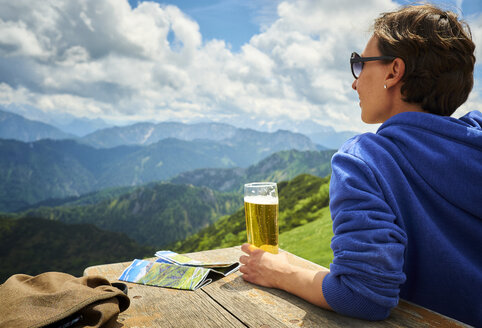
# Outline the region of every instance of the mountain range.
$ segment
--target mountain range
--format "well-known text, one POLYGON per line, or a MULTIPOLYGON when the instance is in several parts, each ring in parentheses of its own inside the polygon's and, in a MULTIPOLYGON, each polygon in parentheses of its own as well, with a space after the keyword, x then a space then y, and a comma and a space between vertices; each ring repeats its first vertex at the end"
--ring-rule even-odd
MULTIPOLYGON (((130 144, 143 145, 154 143, 165 138, 175 138, 190 141, 196 139, 205 139, 229 143, 229 138, 244 137, 245 131, 252 135, 252 131, 269 134, 274 132, 261 132, 254 129, 241 129, 225 123, 203 123, 187 124, 176 122, 168 122, 154 123, 148 122, 136 123, 125 126, 110 126, 101 119, 80 118, 66 114, 60 114, 52 116, 37 109, 23 106, 15 106, 11 105, 7 107, 0 106, 0 130, 1 138, 25 141, 33 141, 47 138, 54 139, 75 139, 81 142, 97 147, 111 147, 130 144), (9 122, 5 121, 5 117, 9 117, 9 122)), ((352 131, 345 131, 337 132, 332 127, 320 125, 311 121, 291 122, 293 129, 289 131, 281 129, 276 130, 297 134, 301 133, 309 138, 319 149, 338 149, 343 142, 357 133, 352 131)))
MULTIPOLYGON (((186 141, 192 141, 198 139, 214 141, 230 146, 238 145, 242 142, 252 143, 256 140, 260 144, 268 139, 272 139, 267 147, 283 147, 287 149, 295 148, 300 150, 317 149, 316 145, 307 137, 301 134, 283 130, 279 130, 275 132, 262 132, 251 129, 241 129, 224 123, 208 123, 186 124, 177 122, 147 123, 138 123, 121 127, 109 127, 97 130, 82 137, 78 137, 71 133, 66 133, 51 125, 38 121, 27 119, 20 115, 5 111, 0 109, 0 139, 11 139, 28 142, 44 139, 74 139, 80 143, 89 145, 98 148, 110 148, 125 145, 148 145, 159 142, 164 139, 173 138, 186 141)), ((96 123, 102 125, 101 121, 96 123)))
MULTIPOLYGON (((111 127, 96 131, 85 136, 78 141, 99 148, 107 148, 122 145, 148 145, 167 138, 175 138, 180 140, 191 141, 197 139, 202 139, 216 141, 221 141, 235 137, 239 129, 227 124, 217 123, 209 123, 187 124, 175 122, 150 123, 144 122, 121 127, 111 127)), ((253 129, 253 133, 257 133, 253 129)))
POLYGON ((33 106, 23 104, 23 105, 13 103, 6 105, 0 105, 0 111, 10 112, 21 116, 30 120, 44 123, 54 127, 66 133, 75 135, 75 137, 82 137, 97 130, 109 127, 113 126, 112 125, 99 118, 92 119, 85 117, 79 117, 65 112, 57 111, 44 111, 33 106))
POLYGON ((218 142, 220 144, 235 147, 239 149, 247 149, 256 146, 261 154, 271 153, 275 150, 295 149, 302 150, 322 150, 329 149, 321 145, 314 144, 309 138, 302 134, 284 130, 278 130, 275 132, 263 132, 250 129, 241 129, 227 124, 219 123, 207 123, 187 124, 175 122, 163 122, 158 124, 150 123, 138 123, 123 127, 115 127, 99 130, 78 139, 79 142, 87 144, 97 148, 109 148, 124 145, 149 145, 168 138, 173 138, 186 141, 207 140, 218 142))
POLYGON ((0 211, 15 211, 46 199, 75 196, 109 187, 141 185, 152 181, 167 180, 183 172, 204 168, 222 168, 247 167, 278 151, 294 148, 303 149, 314 147, 305 136, 296 136, 291 138, 281 131, 271 135, 267 134, 263 135, 244 131, 245 138, 235 137, 224 143, 198 139, 191 141, 185 141, 177 139, 164 139, 156 143, 145 146, 123 146, 99 149, 70 140, 53 140, 47 139, 34 142, 24 142, 0 139, 0 211))
MULTIPOLYGON (((167 180, 181 173, 197 169, 228 168, 233 170, 221 172, 226 176, 240 174, 241 182, 244 169, 279 151, 294 149, 302 151, 313 151, 324 149, 302 134, 281 130, 272 133, 236 128, 227 124, 213 123, 186 124, 169 122, 155 124, 142 123, 120 128, 116 127, 99 130, 82 138, 62 139, 72 137, 55 128, 40 122, 28 120, 21 116, 0 110, 0 211, 14 211, 51 198, 61 198, 76 196, 110 187, 141 185, 153 181, 167 180)), ((233 182, 228 179, 224 181, 225 187, 215 185, 220 178, 211 179, 214 189, 227 191, 233 182)), ((193 183, 186 180, 188 173, 182 183, 193 183)))
MULTIPOLYGON (((232 190, 243 181, 247 181, 246 176, 256 177, 246 171, 248 167, 277 152, 287 150, 313 151, 324 149, 302 134, 281 130, 272 133, 236 128, 228 124, 216 123, 183 124, 174 122, 134 124, 130 126, 102 129, 80 138, 76 138, 44 123, 26 119, 19 115, 0 110, 0 211, 15 211, 45 200, 75 196, 110 187, 141 185, 153 181, 168 180, 176 176, 175 183, 191 183, 195 185, 206 185, 221 191, 232 190), (212 170, 224 167, 224 171, 212 170)), ((328 174, 327 167, 316 166, 323 157, 316 153, 302 155, 314 158, 298 158, 302 161, 314 161, 310 166, 311 171, 304 172, 319 175, 328 174)), ((267 179, 282 178, 287 173, 280 171, 267 179)), ((268 165, 276 165, 274 157, 268 165)), ((322 133, 329 133, 329 128, 322 133)))
POLYGON ((192 171, 183 172, 171 179, 170 182, 178 184, 191 184, 197 186, 205 186, 218 191, 236 191, 241 192, 244 183, 255 181, 271 181, 278 182, 291 179, 302 173, 310 174, 315 176, 324 177, 330 174, 331 170, 331 158, 335 152, 334 150, 316 151, 305 151, 291 150, 277 152, 264 159, 257 163, 246 168, 228 168, 224 169, 208 168, 197 169, 192 171))

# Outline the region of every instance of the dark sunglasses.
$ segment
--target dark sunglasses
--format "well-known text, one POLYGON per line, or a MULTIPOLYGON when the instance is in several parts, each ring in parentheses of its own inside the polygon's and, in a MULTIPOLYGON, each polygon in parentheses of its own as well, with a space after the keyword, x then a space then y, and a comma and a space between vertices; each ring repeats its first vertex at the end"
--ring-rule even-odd
POLYGON ((395 59, 397 57, 389 56, 367 57, 362 57, 358 54, 356 52, 352 52, 350 60, 352 74, 357 80, 363 68, 364 64, 364 62, 371 61, 382 60, 391 61, 395 59))

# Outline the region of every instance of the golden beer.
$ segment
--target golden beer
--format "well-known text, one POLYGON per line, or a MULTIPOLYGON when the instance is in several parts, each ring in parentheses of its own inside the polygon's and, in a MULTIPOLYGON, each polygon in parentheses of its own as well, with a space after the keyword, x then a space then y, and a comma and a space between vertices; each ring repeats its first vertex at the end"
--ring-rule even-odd
POLYGON ((244 200, 248 243, 274 254, 278 254, 278 237, 279 233, 278 226, 278 198, 267 196, 246 196, 244 200))

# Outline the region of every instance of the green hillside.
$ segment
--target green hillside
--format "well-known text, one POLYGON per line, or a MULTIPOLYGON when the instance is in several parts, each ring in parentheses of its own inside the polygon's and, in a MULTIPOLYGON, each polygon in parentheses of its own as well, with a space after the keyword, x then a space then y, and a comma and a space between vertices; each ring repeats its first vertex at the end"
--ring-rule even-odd
POLYGON ((84 205, 70 205, 54 207, 42 207, 19 213, 19 217, 38 217, 68 223, 90 223, 104 230, 124 233, 142 245, 161 246, 178 240, 183 239, 214 222, 220 217, 234 212, 242 206, 242 196, 234 193, 220 193, 204 187, 201 188, 187 185, 177 185, 169 183, 152 183, 134 189, 117 197, 100 197, 101 201, 97 203, 84 205))
POLYGON ((79 195, 107 187, 107 185, 100 185, 99 182, 104 173, 110 169, 110 163, 115 162, 138 150, 141 147, 125 146, 109 149, 98 150, 91 147, 79 144, 71 140, 43 140, 28 143, 12 140, 0 140, 0 211, 15 211, 50 198, 60 198, 79 195))
POLYGON ((330 247, 331 239, 333 236, 331 215, 328 207, 325 207, 320 211, 321 217, 311 222, 280 234, 280 247, 285 250, 298 256, 328 268, 333 259, 333 253, 330 247))
POLYGON ((74 196, 63 198, 51 198, 28 206, 18 210, 18 212, 24 212, 28 210, 35 209, 42 207, 50 207, 82 205, 96 204, 104 200, 111 199, 115 198, 132 191, 137 187, 113 187, 111 188, 106 188, 99 191, 87 193, 80 196, 74 196))
POLYGON ((70 225, 59 222, 35 218, 12 219, 5 217, 0 217, 0 269, 0 284, 13 274, 20 273, 35 275, 49 271, 57 271, 69 273, 76 276, 81 276, 86 267, 99 264, 129 261, 135 258, 151 257, 155 248, 141 246, 128 238, 125 234, 103 231, 90 224, 78 224, 70 225))
POLYGON ((325 177, 331 173, 331 159, 336 150, 310 151, 291 150, 278 152, 261 161, 256 164, 249 167, 246 170, 247 181, 272 181, 279 182, 292 179, 301 174, 308 174, 320 177, 325 177))
MULTIPOLYGON (((280 240, 281 248, 325 266, 331 261, 332 255, 329 245, 332 235, 331 219, 328 207, 329 199, 329 178, 322 178, 304 174, 289 181, 278 183, 280 208, 279 218, 280 240)), ((232 215, 223 217, 212 225, 202 230, 185 240, 170 245, 171 249, 181 253, 233 246, 246 242, 246 231, 244 209, 241 209, 232 215)))

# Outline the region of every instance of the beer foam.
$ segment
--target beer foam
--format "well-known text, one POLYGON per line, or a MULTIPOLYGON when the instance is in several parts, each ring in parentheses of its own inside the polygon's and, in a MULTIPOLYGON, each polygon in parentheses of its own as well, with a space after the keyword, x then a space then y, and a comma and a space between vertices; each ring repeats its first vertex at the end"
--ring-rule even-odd
POLYGON ((244 198, 244 202, 255 204, 268 205, 274 205, 278 204, 278 197, 267 196, 263 196, 257 195, 259 196, 245 196, 244 198))

